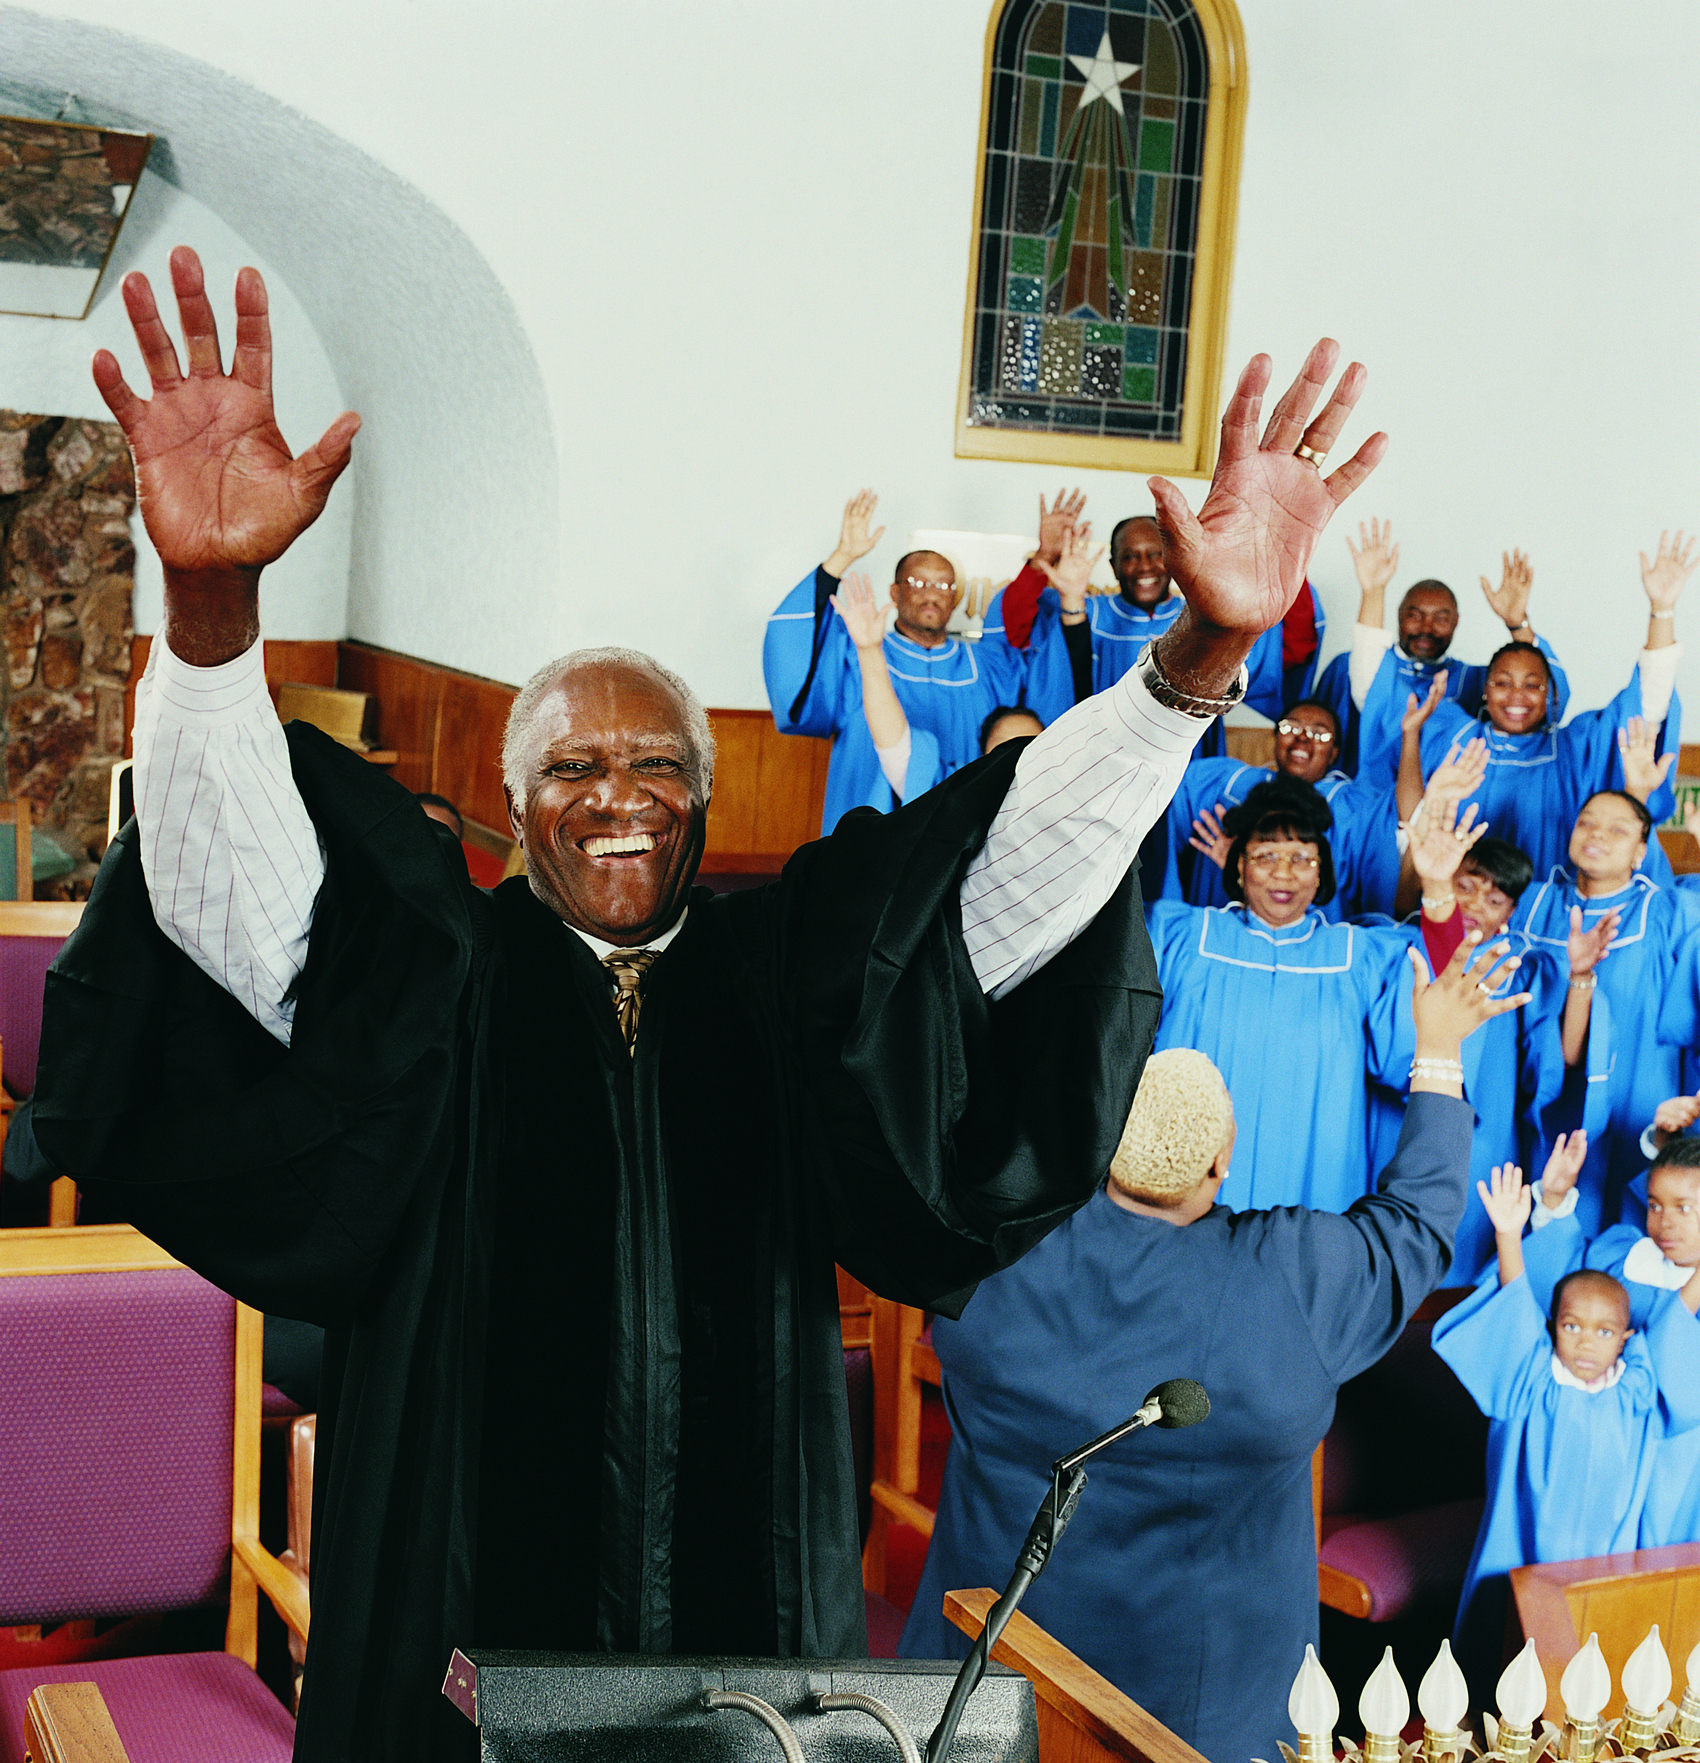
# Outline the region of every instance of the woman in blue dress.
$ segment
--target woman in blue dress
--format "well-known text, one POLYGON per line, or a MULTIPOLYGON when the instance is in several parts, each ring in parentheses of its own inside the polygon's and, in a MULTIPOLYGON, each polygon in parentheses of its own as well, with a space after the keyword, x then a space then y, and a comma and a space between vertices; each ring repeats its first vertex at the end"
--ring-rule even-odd
POLYGON ((1162 899, 1148 909, 1148 925, 1166 995, 1157 1046, 1195 1048, 1209 1056, 1227 1081, 1249 1141, 1236 1164, 1235 1203, 1246 1208, 1299 1205, 1340 1212, 1373 1188, 1368 1117, 1369 1080, 1405 1092, 1411 1059, 1410 970, 1405 939, 1393 929, 1329 923, 1322 910, 1335 890, 1327 807, 1313 790, 1301 795, 1280 779, 1258 786, 1226 818, 1231 844, 1223 875, 1232 903, 1219 909, 1162 899))

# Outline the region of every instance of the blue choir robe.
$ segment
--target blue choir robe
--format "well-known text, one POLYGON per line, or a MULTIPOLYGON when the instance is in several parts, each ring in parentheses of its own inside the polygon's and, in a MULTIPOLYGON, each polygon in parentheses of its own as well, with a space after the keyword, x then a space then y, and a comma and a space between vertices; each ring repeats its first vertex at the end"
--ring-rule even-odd
MULTIPOLYGON (((1321 911, 1332 923, 1370 913, 1392 915, 1400 870, 1397 805, 1392 790, 1376 791, 1335 770, 1326 774, 1315 786, 1335 816, 1329 839, 1338 891, 1321 911)), ((1196 758, 1188 765, 1162 824, 1166 840, 1162 895, 1205 907, 1228 904, 1220 867, 1189 844, 1195 821, 1203 811, 1236 806, 1258 785, 1276 776, 1275 770, 1225 758, 1196 758)))
POLYGON ((1682 890, 1660 887, 1644 875, 1633 876, 1628 887, 1610 896, 1582 897, 1569 871, 1555 868, 1548 880, 1524 894, 1516 922, 1537 948, 1545 948, 1568 975, 1569 909, 1580 906, 1585 929, 1615 907, 1622 917, 1607 955, 1596 969, 1585 1071, 1571 1074, 1562 1097, 1547 1110, 1549 1132, 1585 1125, 1591 1134, 1588 1157, 1578 1184, 1580 1227, 1589 1237, 1620 1218, 1626 1186, 1645 1164, 1639 1140, 1660 1102, 1682 1091, 1683 1053, 1700 1042, 1700 897, 1682 890))
MULTIPOLYGON (((1678 1293, 1694 1270, 1670 1262, 1637 1223, 1611 1226, 1590 1242, 1584 1239, 1574 1213, 1527 1234, 1524 1249, 1533 1298, 1550 1311, 1552 1291, 1562 1276, 1582 1266, 1604 1272, 1621 1282, 1629 1296, 1632 1327, 1646 1330, 1658 1310, 1671 1304, 1683 1309, 1678 1293)), ((1640 1520, 1637 1547, 1648 1548, 1700 1541, 1700 1426, 1667 1433, 1658 1443, 1640 1520)), ((1690 1336, 1689 1352, 1700 1357, 1700 1336, 1690 1336)))
MULTIPOLYGON (((830 833, 844 813, 875 798, 885 782, 863 709, 860 667, 845 624, 828 605, 818 570, 798 583, 768 622, 763 651, 764 674, 775 724, 781 732, 832 738, 821 831, 830 833)), ((929 649, 893 631, 883 641, 891 682, 913 732, 924 732, 936 741, 940 776, 946 776, 979 756, 980 725, 994 707, 1017 702, 1021 676, 1006 650, 954 638, 929 649)))
POLYGON ((905 1658, 961 1657, 968 1640, 939 1614, 947 1589, 1004 1584, 1050 1479, 1050 1462, 1131 1414, 1155 1385, 1174 1376, 1196 1377, 1213 1402, 1208 1419, 1186 1430, 1138 1432, 1095 1459, 1073 1521, 1022 1606, 1031 1617, 1206 1756, 1234 1763, 1277 1758, 1276 1740, 1294 1741, 1285 1715, 1289 1685, 1318 1629, 1310 1457, 1332 1422, 1336 1388, 1383 1356, 1423 1297, 1442 1280, 1463 1195, 1469 1113, 1459 1101, 1426 1093, 1413 1098, 1404 1139, 1379 1188, 1342 1216, 1291 1209, 1249 1212, 1218 1206, 1185 1228, 1123 1210, 1102 1191, 1012 1268, 983 1281, 959 1322, 933 1325, 952 1435, 929 1553, 900 1650, 905 1658))
MULTIPOLYGON (((1047 725, 1075 702, 1073 675, 1062 627, 1060 596, 1050 587, 1042 591, 1026 651, 1014 649, 1004 634, 1001 591, 988 609, 982 632, 982 645, 1002 647, 1023 671, 1024 701, 1047 725)), ((1184 610, 1185 600, 1174 590, 1148 613, 1118 594, 1089 595, 1085 604, 1091 636, 1093 691, 1104 691, 1131 670, 1147 643, 1166 632, 1184 610)), ((1247 660, 1249 680, 1244 704, 1273 719, 1282 715, 1284 694, 1282 625, 1277 624, 1259 638, 1247 660)), ((1225 747, 1219 720, 1208 727, 1198 749, 1205 754, 1220 754, 1225 747)), ((1307 583, 1320 644, 1323 619, 1319 602, 1307 583)))
MULTIPOLYGON (((1492 995, 1500 997, 1527 990, 1534 994, 1528 1004, 1488 1020, 1463 1041, 1464 1095, 1474 1111, 1470 1196, 1454 1245, 1453 1284, 1471 1283, 1495 1261, 1494 1230, 1475 1194, 1475 1181, 1488 1182, 1493 1167, 1514 1162, 1534 1180, 1551 1149, 1544 1112, 1559 1099, 1565 1083, 1561 1023, 1567 996, 1567 969, 1546 950, 1534 946, 1518 931, 1495 940, 1509 942, 1520 967, 1499 982, 1492 995)), ((1377 1086, 1372 1096, 1372 1159, 1381 1160, 1397 1140, 1404 1100, 1377 1086)), ((1397 928, 1428 966, 1418 917, 1413 916, 1397 928)), ((1471 957, 1470 968, 1493 965, 1480 950, 1471 957)))
POLYGON ((1274 930, 1239 904, 1211 910, 1163 899, 1148 908, 1147 923, 1165 993, 1157 1046, 1197 1048, 1215 1062, 1229 1089, 1242 1138, 1223 1194, 1236 1209, 1300 1204, 1340 1213, 1373 1188, 1367 1085, 1371 1079, 1403 1092, 1415 1046, 1410 1004, 1412 976, 1405 940, 1392 928, 1330 923, 1314 907, 1295 925, 1274 930))
MULTIPOLYGON (((1473 718, 1480 709, 1487 665, 1463 663, 1450 655, 1433 664, 1414 659, 1395 643, 1383 655, 1360 712, 1351 694, 1349 675, 1350 650, 1337 655, 1322 672, 1315 695, 1333 708, 1342 728, 1342 764, 1350 773, 1387 788, 1396 782, 1402 742, 1401 722, 1410 693, 1424 699, 1437 672, 1446 672, 1445 699, 1473 718)), ((1548 723, 1560 723, 1568 705, 1568 679, 1545 639, 1537 642, 1549 665, 1551 678, 1548 723)))
POLYGON ((1436 1323, 1431 1341, 1490 1421, 1487 1451, 1487 1502, 1459 1605, 1453 1648, 1479 1696, 1499 1672, 1510 1569, 1520 1565, 1591 1557, 1635 1548, 1660 1439, 1700 1424, 1700 1327, 1680 1304, 1655 1306, 1646 1326, 1625 1342, 1622 1374, 1612 1386, 1593 1393, 1558 1382, 1547 1319, 1526 1276, 1507 1285, 1485 1284, 1436 1323))
MULTIPOLYGON (((1454 743, 1482 736, 1488 743, 1488 765, 1482 784, 1463 803, 1478 803, 1478 819, 1486 821, 1492 834, 1521 848, 1530 858, 1537 878, 1566 859, 1575 818, 1588 797, 1600 789, 1621 789, 1624 782, 1617 735, 1630 719, 1642 715, 1638 666, 1627 686, 1602 709, 1580 713, 1561 729, 1550 724, 1527 734, 1509 735, 1452 704, 1439 705, 1424 727, 1420 739, 1422 771, 1426 781, 1454 743)), ((1674 691, 1659 736, 1659 752, 1677 751, 1680 743, 1680 703, 1674 691)), ((1668 780, 1655 790, 1647 805, 1657 824, 1674 813, 1674 792, 1668 780)), ((1643 869, 1660 881, 1669 879, 1669 864, 1656 838, 1650 841, 1643 869)))

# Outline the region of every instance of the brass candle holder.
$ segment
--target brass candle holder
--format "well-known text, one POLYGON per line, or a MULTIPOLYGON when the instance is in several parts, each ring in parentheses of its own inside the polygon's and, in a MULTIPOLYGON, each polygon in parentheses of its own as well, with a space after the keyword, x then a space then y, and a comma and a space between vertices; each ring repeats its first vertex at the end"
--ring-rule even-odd
POLYGON ((1501 1718, 1498 1727, 1498 1739, 1494 1748, 1505 1763, 1528 1763, 1533 1735, 1533 1726, 1518 1726, 1501 1718))
POLYGON ((1563 1757, 1566 1763, 1595 1763, 1603 1733, 1603 1724, 1599 1717, 1589 1719, 1571 1719, 1566 1725, 1563 1742, 1563 1757))
POLYGON ((1624 1752, 1649 1750, 1653 1748, 1659 1736, 1658 1712, 1648 1713, 1626 1706, 1619 1735, 1619 1742, 1624 1752))
POLYGON ((1470 1742, 1461 1728, 1449 1731, 1433 1729, 1425 1725, 1422 1746, 1423 1763, 1445 1763, 1449 1759, 1462 1759, 1470 1742))
POLYGON ((1402 1746, 1399 1736, 1366 1732, 1363 1747, 1364 1763, 1400 1763, 1402 1746))
POLYGON ((1299 1733, 1297 1750, 1299 1763, 1334 1763, 1332 1734, 1309 1734, 1299 1733))
POLYGON ((1700 1696, 1690 1684, 1685 1690, 1672 1723, 1672 1733, 1681 1744, 1690 1745, 1700 1742, 1700 1696))

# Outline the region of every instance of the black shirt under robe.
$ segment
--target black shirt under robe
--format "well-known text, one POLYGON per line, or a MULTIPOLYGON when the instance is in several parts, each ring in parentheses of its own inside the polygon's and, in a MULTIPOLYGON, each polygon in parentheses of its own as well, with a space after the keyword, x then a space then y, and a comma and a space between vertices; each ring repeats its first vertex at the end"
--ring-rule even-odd
POLYGON ((1159 991, 1133 874, 1076 941, 998 1003, 984 998, 961 939, 958 886, 1006 791, 1021 742, 1006 746, 890 816, 859 812, 793 858, 776 885, 721 897, 697 889, 684 927, 648 973, 635 1059, 620 1041, 605 970, 519 877, 486 894, 468 883, 456 848, 393 782, 299 723, 288 729, 293 769, 328 856, 286 1050, 154 925, 132 825, 113 844, 82 922, 50 974, 38 1086, 20 1145, 248 1304, 328 1329, 314 1522, 313 1623, 296 1757, 318 1763, 469 1756, 474 1733, 438 1692, 453 1646, 831 1657, 865 1652, 855 1502, 833 1262, 888 1296, 956 1315, 978 1279, 1011 1262, 1088 1198, 1109 1164, 1157 1023, 1159 991))

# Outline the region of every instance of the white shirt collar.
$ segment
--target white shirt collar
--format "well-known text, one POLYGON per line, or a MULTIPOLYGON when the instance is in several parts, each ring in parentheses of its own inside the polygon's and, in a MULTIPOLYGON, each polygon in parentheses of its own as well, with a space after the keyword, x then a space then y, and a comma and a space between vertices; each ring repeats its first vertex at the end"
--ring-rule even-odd
POLYGON ((1551 1357, 1551 1370, 1554 1381, 1562 1387, 1577 1389, 1590 1395, 1601 1393, 1614 1385, 1625 1374, 1625 1362, 1620 1355, 1608 1372, 1591 1382, 1584 1383, 1565 1367, 1555 1350, 1551 1357))
POLYGON ((1691 1267, 1683 1267, 1668 1259, 1649 1236, 1643 1236, 1630 1249, 1623 1265, 1623 1277, 1634 1282, 1667 1290, 1678 1290, 1685 1286, 1695 1270, 1691 1267))
POLYGON ((570 924, 565 927, 577 935, 601 962, 611 955, 634 953, 641 949, 658 953, 665 949, 680 932, 688 915, 688 905, 669 928, 645 944, 634 946, 617 945, 600 940, 570 924))

